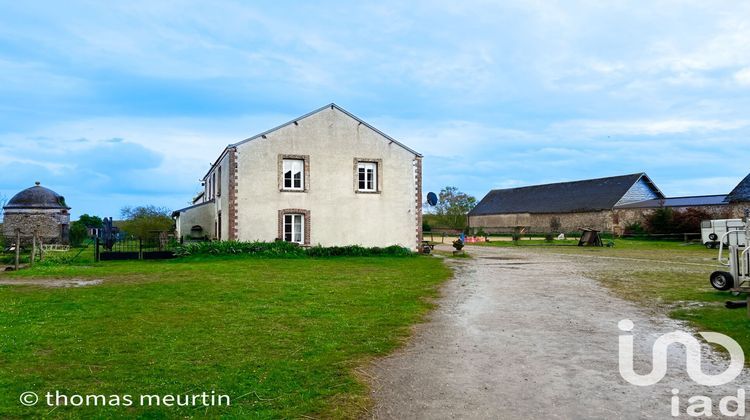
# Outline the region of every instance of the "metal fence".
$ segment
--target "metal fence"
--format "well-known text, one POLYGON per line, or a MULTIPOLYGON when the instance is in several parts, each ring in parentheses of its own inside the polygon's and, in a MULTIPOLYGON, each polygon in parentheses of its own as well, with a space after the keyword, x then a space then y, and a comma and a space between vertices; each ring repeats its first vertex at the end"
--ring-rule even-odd
POLYGON ((175 241, 173 236, 166 234, 166 232, 155 232, 144 238, 139 238, 131 236, 112 238, 108 240, 103 238, 96 238, 95 245, 95 257, 96 261, 126 260, 142 260, 165 259, 174 258, 174 248, 178 245, 175 241))

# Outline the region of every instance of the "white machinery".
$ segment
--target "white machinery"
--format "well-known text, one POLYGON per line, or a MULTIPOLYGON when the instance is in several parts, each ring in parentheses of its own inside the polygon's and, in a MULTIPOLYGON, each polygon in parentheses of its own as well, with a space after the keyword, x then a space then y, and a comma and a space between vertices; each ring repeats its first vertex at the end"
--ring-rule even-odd
POLYGON ((750 234, 750 224, 744 222, 741 220, 738 219, 726 221, 726 230, 721 236, 717 236, 715 240, 718 244, 719 248, 718 263, 727 267, 727 271, 716 271, 711 274, 710 279, 711 285, 716 289, 724 291, 729 290, 736 292, 750 292, 750 247, 747 246, 747 238, 750 234), (725 257, 725 247, 727 252, 725 257))
MULTIPOLYGON (((719 239, 728 231, 737 229, 744 230, 744 222, 740 219, 720 219, 716 220, 706 220, 701 222, 701 243, 707 247, 705 248, 718 248, 720 243, 719 239)), ((728 242, 724 242, 724 246, 728 246, 728 242)))

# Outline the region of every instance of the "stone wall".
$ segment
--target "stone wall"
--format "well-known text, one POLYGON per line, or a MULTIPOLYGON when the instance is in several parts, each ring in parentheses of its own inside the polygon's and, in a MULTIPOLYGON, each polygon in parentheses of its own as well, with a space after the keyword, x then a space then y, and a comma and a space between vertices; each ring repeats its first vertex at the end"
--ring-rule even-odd
POLYGON ((557 230, 563 232, 570 232, 577 231, 581 228, 589 228, 604 231, 612 229, 612 211, 601 211, 598 212, 562 213, 540 214, 520 213, 496 215, 469 216, 469 227, 476 229, 480 228, 488 233, 506 233, 517 227, 525 227, 534 232, 541 233, 552 232, 551 226, 554 219, 558 221, 560 226, 557 230))
POLYGON ((3 235, 10 241, 15 241, 16 232, 20 231, 23 245, 31 243, 34 233, 45 243, 68 243, 69 214, 66 212, 47 210, 26 211, 20 210, 17 211, 9 211, 4 214, 3 235))
MULTIPOLYGON (((572 232, 584 227, 604 231, 613 231, 617 234, 621 234, 627 226, 636 222, 643 224, 646 216, 653 212, 657 208, 643 208, 641 209, 618 209, 611 211, 567 213, 539 214, 521 213, 475 216, 469 216, 469 227, 476 229, 482 228, 486 233, 506 233, 511 231, 516 227, 525 227, 536 233, 546 233, 552 231, 551 226, 553 219, 557 219, 560 225, 559 232, 572 232)), ((716 218, 742 218, 744 214, 744 209, 750 207, 750 203, 739 203, 730 205, 708 206, 696 207, 708 212, 716 218)), ((690 207, 672 207, 676 211, 685 211, 690 207)))

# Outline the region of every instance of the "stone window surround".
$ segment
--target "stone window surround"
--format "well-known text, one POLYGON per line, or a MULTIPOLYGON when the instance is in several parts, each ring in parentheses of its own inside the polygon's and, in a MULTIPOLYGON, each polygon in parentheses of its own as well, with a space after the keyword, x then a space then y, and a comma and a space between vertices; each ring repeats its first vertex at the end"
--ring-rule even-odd
POLYGON ((277 239, 284 241, 284 216, 288 214, 302 214, 304 218, 304 236, 302 245, 307 246, 311 245, 310 211, 308 210, 296 208, 292 208, 288 209, 284 209, 278 210, 278 224, 277 239))
POLYGON ((383 159, 365 158, 354 158, 353 169, 353 182, 354 192, 358 194, 379 194, 382 192, 383 184, 383 176, 382 172, 383 164, 383 159), (364 191, 359 189, 358 163, 376 163, 376 183, 377 183, 375 191, 364 191))
POLYGON ((309 155, 296 155, 278 154, 278 187, 280 192, 305 193, 309 191, 310 179, 310 159, 309 155), (296 160, 304 160, 304 169, 303 190, 298 190, 288 189, 284 188, 283 162, 285 159, 296 160))

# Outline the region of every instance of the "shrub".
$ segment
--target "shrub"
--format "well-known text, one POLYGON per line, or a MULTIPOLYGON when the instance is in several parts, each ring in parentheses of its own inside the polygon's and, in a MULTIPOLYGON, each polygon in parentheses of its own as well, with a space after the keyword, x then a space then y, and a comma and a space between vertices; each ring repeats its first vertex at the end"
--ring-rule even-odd
POLYGON ((546 233, 544 238, 545 242, 546 242, 550 243, 554 241, 554 234, 550 233, 546 233))
POLYGON ((181 257, 203 255, 249 255, 261 257, 282 258, 357 256, 408 256, 415 255, 411 250, 398 246, 366 248, 359 246, 327 247, 317 246, 305 249, 297 244, 283 241, 263 242, 213 241, 215 242, 196 242, 180 245, 175 248, 175 256, 181 257))
POLYGON ((674 218, 675 212, 672 208, 666 207, 662 207, 657 209, 652 213, 647 216, 645 221, 647 230, 649 233, 660 234, 666 234, 673 233, 675 227, 674 218))
POLYGON ((645 233, 646 233, 646 231, 640 222, 634 222, 625 226, 624 231, 625 234, 632 235, 641 235, 645 233))

